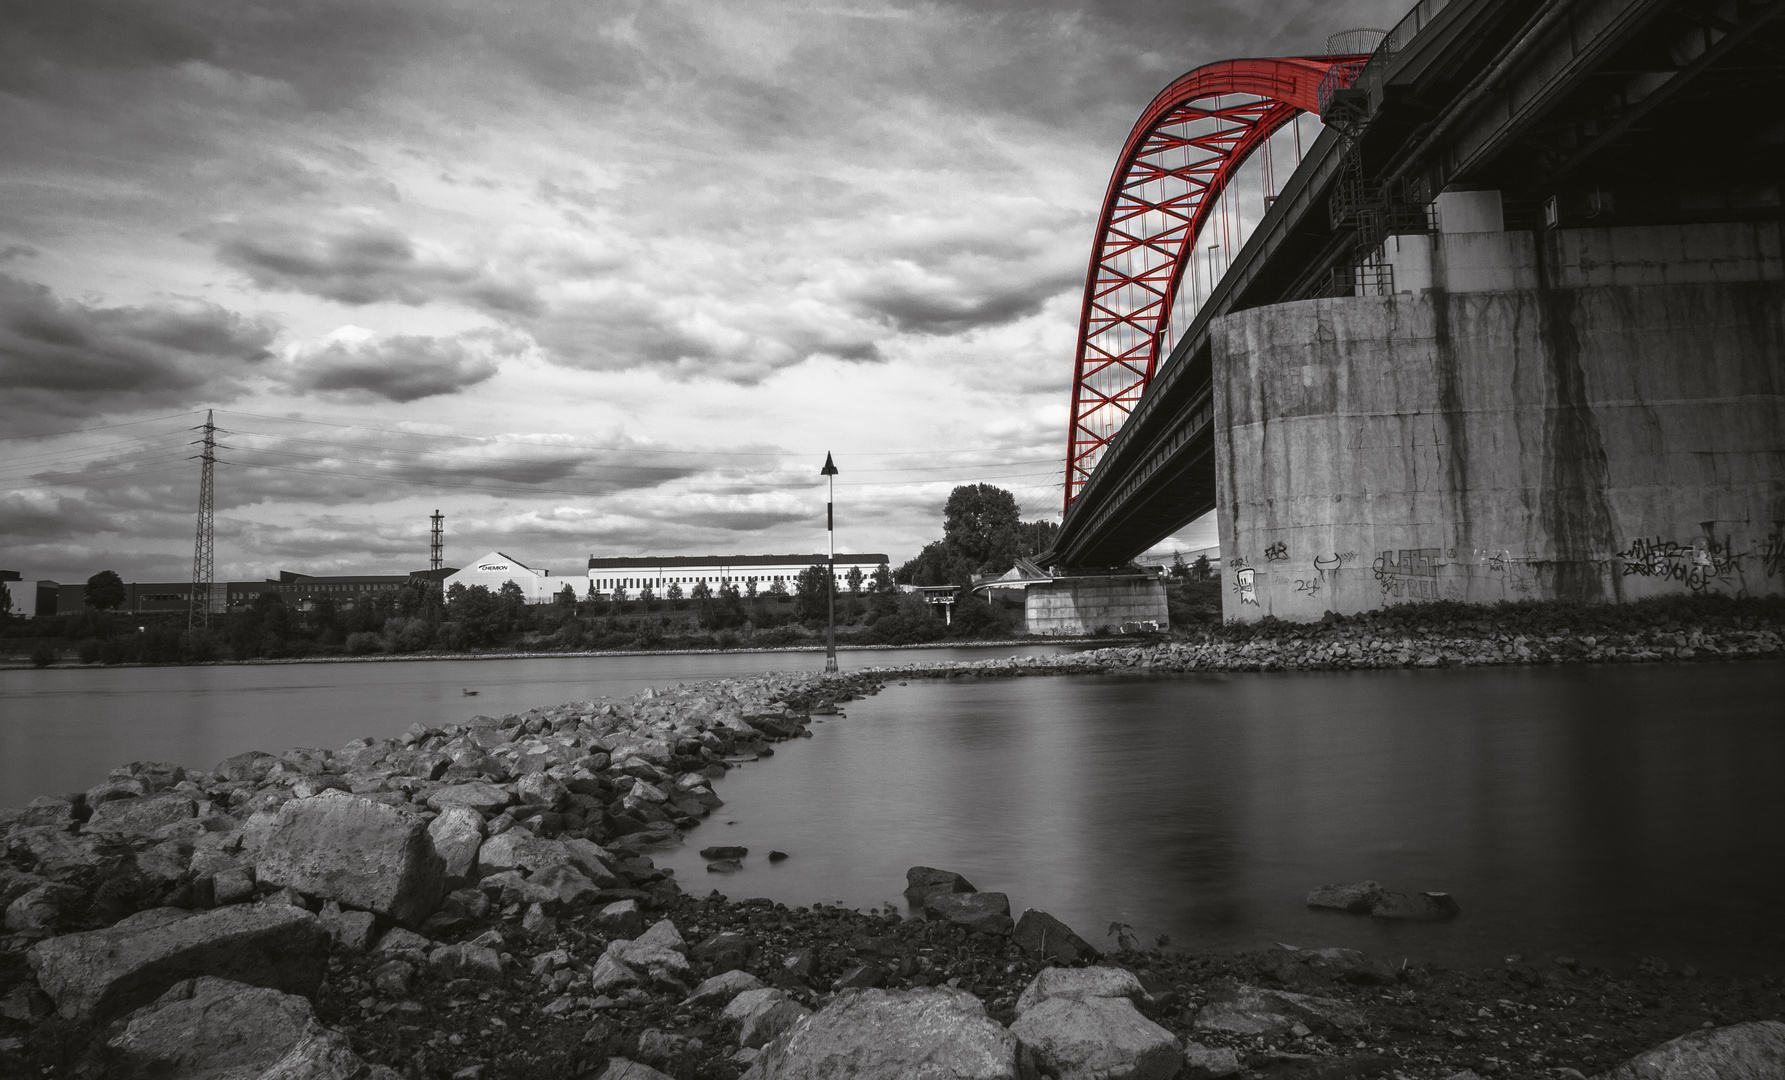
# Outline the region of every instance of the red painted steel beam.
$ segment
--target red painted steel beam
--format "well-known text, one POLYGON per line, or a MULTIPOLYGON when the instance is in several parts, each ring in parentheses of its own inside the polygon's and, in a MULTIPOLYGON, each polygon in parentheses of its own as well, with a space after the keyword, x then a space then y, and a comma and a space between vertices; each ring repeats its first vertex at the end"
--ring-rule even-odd
POLYGON ((1332 71, 1351 78, 1367 56, 1329 56, 1230 60, 1206 65, 1181 76, 1157 95, 1132 128, 1108 185, 1088 270, 1076 352, 1064 495, 1068 507, 1150 382, 1160 359, 1161 340, 1197 238, 1226 188, 1248 157, 1277 130, 1303 112, 1318 113, 1320 87, 1332 71), (1183 130, 1183 125, 1199 123, 1210 130, 1183 130))

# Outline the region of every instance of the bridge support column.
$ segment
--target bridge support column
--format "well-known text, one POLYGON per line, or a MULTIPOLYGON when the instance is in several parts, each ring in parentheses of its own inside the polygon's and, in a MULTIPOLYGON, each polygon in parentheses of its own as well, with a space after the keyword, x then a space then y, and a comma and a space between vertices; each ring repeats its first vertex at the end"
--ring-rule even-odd
POLYGON ((1095 576, 1066 576, 1028 586, 1025 595, 1025 629, 1029 634, 1083 636, 1101 632, 1125 632, 1131 630, 1163 631, 1169 629, 1169 616, 1163 583, 1148 575, 1099 575, 1095 576))
POLYGON ((1220 320, 1212 334, 1219 523, 1228 618, 1303 620, 1415 602, 1550 599, 1614 602, 1670 593, 1778 594, 1785 590, 1785 271, 1779 224, 1731 224, 1543 232, 1488 232, 1389 239, 1385 259, 1421 266, 1420 292, 1306 301, 1246 310, 1220 320))

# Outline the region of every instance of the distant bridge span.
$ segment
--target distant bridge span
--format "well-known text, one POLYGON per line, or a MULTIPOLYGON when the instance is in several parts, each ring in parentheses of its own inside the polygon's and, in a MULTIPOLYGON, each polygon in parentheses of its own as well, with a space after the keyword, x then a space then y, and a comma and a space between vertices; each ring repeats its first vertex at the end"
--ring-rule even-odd
POLYGON ((1303 112, 1317 115, 1335 88, 1347 86, 1368 59, 1367 54, 1226 60, 1194 68, 1161 91, 1136 122, 1123 148, 1104 199, 1088 273, 1077 344, 1064 498, 1068 508, 1151 380, 1162 357, 1172 313, 1187 268, 1195 259, 1194 243, 1238 169, 1277 131, 1303 112))

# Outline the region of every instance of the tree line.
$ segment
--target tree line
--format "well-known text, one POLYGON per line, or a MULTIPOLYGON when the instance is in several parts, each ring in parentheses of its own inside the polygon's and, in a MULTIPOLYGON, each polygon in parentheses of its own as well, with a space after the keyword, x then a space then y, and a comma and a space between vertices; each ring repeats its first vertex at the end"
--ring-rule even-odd
POLYGON ((855 567, 835 581, 823 563, 806 567, 789 588, 779 581, 759 591, 757 583, 671 585, 660 595, 651 588, 579 595, 569 581, 551 604, 530 604, 513 581, 497 589, 416 581, 345 604, 324 596, 299 607, 275 592, 262 593, 245 607, 211 616, 208 627, 189 629, 185 612, 120 612, 129 595, 120 575, 105 569, 87 580, 86 607, 80 612, 0 623, 0 637, 36 639, 32 658, 43 665, 76 656, 83 663, 164 663, 341 656, 416 655, 502 650, 557 651, 785 646, 816 642, 834 602, 840 643, 889 645, 1007 637, 1020 630, 1020 617, 962 588, 947 622, 919 596, 901 591, 899 585, 969 585, 974 575, 1001 574, 1019 558, 1046 551, 1059 528, 1048 520, 1024 522, 1013 494, 990 484, 955 487, 944 506, 943 536, 894 571, 885 562, 869 575, 855 567))

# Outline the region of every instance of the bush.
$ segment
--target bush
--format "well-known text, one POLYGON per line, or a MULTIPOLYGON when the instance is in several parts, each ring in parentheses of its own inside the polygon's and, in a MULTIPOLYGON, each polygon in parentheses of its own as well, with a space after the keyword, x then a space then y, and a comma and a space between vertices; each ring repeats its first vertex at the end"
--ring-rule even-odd
POLYGON ((1008 612, 989 603, 971 592, 963 592, 958 599, 952 617, 952 623, 946 629, 947 636, 957 638, 980 637, 1006 637, 1015 632, 1015 621, 1008 612))
POLYGON ((382 649, 394 653, 414 652, 426 648, 432 635, 428 622, 422 618, 391 617, 385 621, 382 634, 382 649))
POLYGON ((354 656, 360 656, 382 652, 382 640, 379 634, 368 632, 355 632, 347 636, 345 646, 348 654, 354 656))
POLYGON ((30 658, 33 665, 39 668, 50 666, 58 659, 59 653, 48 640, 37 642, 31 651, 30 658))
POLYGON ((905 594, 900 596, 895 611, 881 615, 862 636, 867 643, 892 645, 916 644, 941 640, 949 631, 942 621, 933 617, 928 604, 916 595, 905 594))

